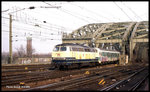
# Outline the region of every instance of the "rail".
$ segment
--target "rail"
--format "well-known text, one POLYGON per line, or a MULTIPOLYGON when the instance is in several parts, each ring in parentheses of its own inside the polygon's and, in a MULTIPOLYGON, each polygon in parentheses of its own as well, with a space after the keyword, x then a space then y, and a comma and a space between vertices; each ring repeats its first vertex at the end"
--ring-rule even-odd
POLYGON ((122 91, 128 90, 126 91, 132 91, 136 90, 136 89, 146 78, 149 74, 147 74, 148 70, 147 72, 144 72, 145 73, 143 78, 142 76, 141 78, 141 75, 139 79, 143 79, 141 80, 137 80, 136 79, 136 83, 133 83, 134 80, 135 82, 135 79, 133 79, 134 76, 134 78, 138 76, 139 77, 138 75, 142 74, 143 76, 143 71, 145 70, 146 71, 147 67, 145 68, 145 67, 141 69, 128 77, 120 81, 116 82, 116 83, 102 89, 98 89, 98 90, 103 91, 110 91, 114 90, 112 91, 116 90, 119 91, 117 90, 122 91), (131 80, 133 81, 131 82, 130 83, 130 88, 129 86, 125 86, 126 83, 129 83, 130 79, 131 80), (131 85, 132 83, 132 87, 131 85), (122 88, 119 88, 120 87, 122 88))

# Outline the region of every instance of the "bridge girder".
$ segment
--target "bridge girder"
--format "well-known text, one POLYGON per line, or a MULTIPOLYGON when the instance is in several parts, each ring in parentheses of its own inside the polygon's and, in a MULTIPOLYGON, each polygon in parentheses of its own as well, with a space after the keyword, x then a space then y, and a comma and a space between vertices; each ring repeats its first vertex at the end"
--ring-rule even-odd
POLYGON ((148 43, 149 42, 148 35, 149 37, 148 33, 149 29, 148 31, 148 21, 144 21, 140 22, 136 23, 136 24, 131 35, 130 40, 130 62, 133 58, 133 54, 135 47, 137 43, 148 43))
POLYGON ((131 60, 133 55, 133 51, 137 42, 149 42, 148 39, 148 23, 147 21, 144 21, 140 22, 128 22, 110 23, 95 23, 86 25, 78 29, 67 35, 63 35, 63 43, 76 43, 87 44, 87 45, 101 48, 110 46, 110 47, 114 46, 115 48, 121 52, 121 54, 128 54, 131 60), (111 45, 108 45, 109 44, 111 45))

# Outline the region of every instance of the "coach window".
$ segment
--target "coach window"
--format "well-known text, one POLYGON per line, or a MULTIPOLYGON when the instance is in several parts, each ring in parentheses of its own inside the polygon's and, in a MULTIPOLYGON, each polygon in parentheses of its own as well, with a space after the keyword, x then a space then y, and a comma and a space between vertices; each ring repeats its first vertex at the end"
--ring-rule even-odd
POLYGON ((72 47, 69 47, 69 50, 72 51, 72 47))
POLYGON ((79 51, 83 52, 84 51, 83 48, 79 48, 79 51))
POLYGON ((81 48, 78 48, 78 51, 81 51, 81 48))
POLYGON ((115 54, 115 57, 117 57, 117 54, 115 54))
POLYGON ((60 51, 66 51, 66 47, 62 47, 61 46, 60 51))
POLYGON ((104 52, 102 52, 102 56, 104 56, 104 52))
POLYGON ((112 55, 113 59, 114 57, 114 52, 112 55))
POLYGON ((85 52, 88 52, 88 49, 85 49, 85 52))
POLYGON ((108 56, 108 53, 106 52, 105 56, 109 57, 108 56))
POLYGON ((114 56, 115 58, 115 53, 114 56))
POLYGON ((77 48, 75 48, 75 51, 79 51, 79 49, 77 48))
POLYGON ((107 52, 104 52, 104 56, 107 56, 107 52))
POLYGON ((110 57, 110 53, 107 53, 107 56, 110 57))
POLYGON ((95 50, 93 49, 91 49, 91 52, 95 52, 95 50))
POLYGON ((72 51, 75 51, 75 49, 76 48, 72 47, 72 51))
POLYGON ((97 49, 94 50, 97 52, 97 49))
POLYGON ((99 55, 102 56, 102 54, 103 53, 99 52, 99 55))

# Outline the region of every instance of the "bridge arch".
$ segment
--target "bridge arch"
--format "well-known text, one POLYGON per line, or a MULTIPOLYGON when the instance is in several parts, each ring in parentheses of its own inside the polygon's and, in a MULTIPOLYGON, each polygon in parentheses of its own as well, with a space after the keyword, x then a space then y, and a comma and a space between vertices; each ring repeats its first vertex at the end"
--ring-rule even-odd
POLYGON ((72 32, 73 33, 63 35, 63 43, 73 43, 86 44, 92 47, 96 47, 106 49, 114 49, 120 51, 122 55, 129 55, 130 61, 132 61, 133 54, 135 47, 136 43, 146 43, 150 42, 148 40, 148 21, 142 21, 140 22, 124 22, 106 23, 96 23, 85 25, 72 32))

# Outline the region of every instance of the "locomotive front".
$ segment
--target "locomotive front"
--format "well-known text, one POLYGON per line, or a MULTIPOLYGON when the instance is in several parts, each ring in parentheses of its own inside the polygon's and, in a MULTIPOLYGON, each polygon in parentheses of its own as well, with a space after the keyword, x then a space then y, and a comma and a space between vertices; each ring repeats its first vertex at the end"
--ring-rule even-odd
POLYGON ((68 62, 71 60, 73 60, 73 58, 71 56, 70 50, 69 46, 66 46, 56 45, 54 49, 53 48, 52 57, 52 65, 56 67, 56 68, 62 66, 69 64, 68 62))

